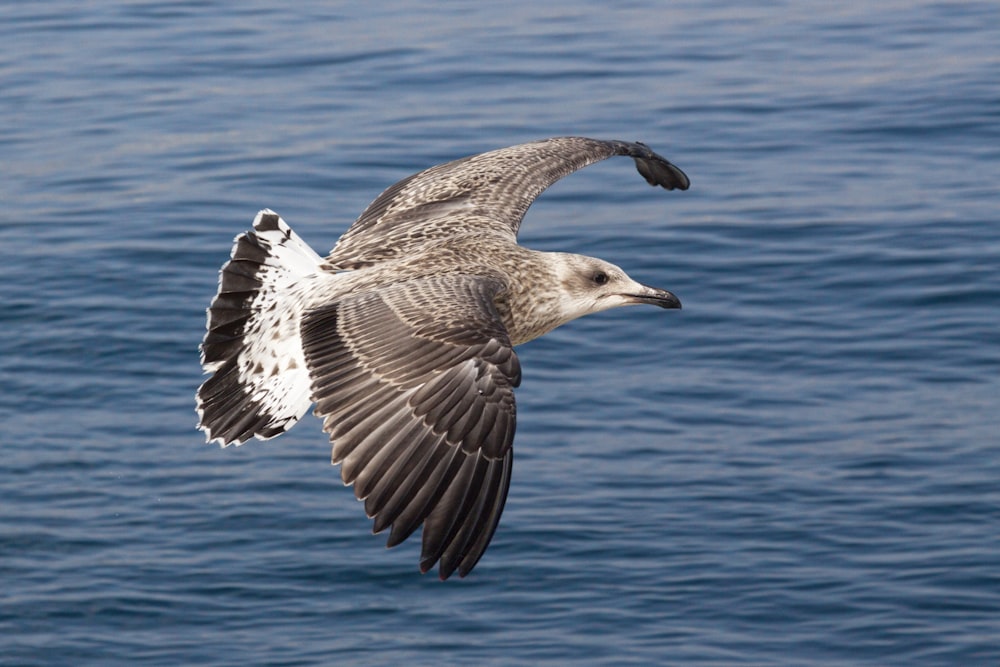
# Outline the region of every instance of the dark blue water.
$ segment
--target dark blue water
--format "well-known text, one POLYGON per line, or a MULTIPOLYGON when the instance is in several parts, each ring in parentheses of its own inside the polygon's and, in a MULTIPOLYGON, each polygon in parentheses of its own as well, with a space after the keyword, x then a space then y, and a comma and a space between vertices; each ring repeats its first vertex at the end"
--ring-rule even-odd
POLYGON ((991 2, 760 3, 714 0, 688 3, 400 3, 155 3, 7 2, 0 10, 0 319, 4 328, 0 357, 0 663, 13 665, 648 664, 709 665, 1000 665, 1000 8, 991 2), (597 254, 682 297, 683 312, 625 309, 582 319, 518 350, 524 368, 513 484, 497 536, 471 577, 444 582, 417 573, 417 542, 387 551, 329 461, 327 440, 311 417, 282 438, 221 451, 193 428, 204 313, 232 240, 265 205, 276 210, 316 249, 327 250, 380 189, 420 168, 471 153, 562 133, 644 141, 683 167, 694 183, 686 194, 652 190, 620 158, 591 167, 554 186, 528 214, 521 240, 532 247, 597 254))

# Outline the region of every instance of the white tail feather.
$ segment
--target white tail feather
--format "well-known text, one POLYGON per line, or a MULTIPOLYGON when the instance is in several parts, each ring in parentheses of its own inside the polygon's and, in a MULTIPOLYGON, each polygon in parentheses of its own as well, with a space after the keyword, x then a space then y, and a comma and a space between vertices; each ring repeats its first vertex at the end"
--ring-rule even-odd
POLYGON ((316 272, 321 258, 299 238, 277 214, 265 209, 256 216, 252 230, 235 238, 230 260, 222 267, 218 292, 208 310, 207 331, 201 347, 201 359, 204 371, 214 374, 199 387, 197 398, 199 425, 209 440, 225 445, 243 443, 251 437, 266 439, 286 431, 302 417, 311 405, 310 382, 299 334, 300 307, 296 295, 296 287, 302 279, 316 272))

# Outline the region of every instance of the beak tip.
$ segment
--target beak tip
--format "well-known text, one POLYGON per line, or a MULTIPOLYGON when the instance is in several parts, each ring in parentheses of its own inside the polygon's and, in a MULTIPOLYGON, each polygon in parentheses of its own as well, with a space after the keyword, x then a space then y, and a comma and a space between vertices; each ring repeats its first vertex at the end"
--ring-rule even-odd
POLYGON ((658 306, 665 309, 682 309, 681 302, 677 296, 666 290, 651 288, 646 293, 635 295, 633 298, 635 303, 645 303, 658 306))
POLYGON ((676 295, 669 291, 656 289, 651 296, 651 301, 657 305, 665 309, 681 309, 682 305, 680 300, 676 295))

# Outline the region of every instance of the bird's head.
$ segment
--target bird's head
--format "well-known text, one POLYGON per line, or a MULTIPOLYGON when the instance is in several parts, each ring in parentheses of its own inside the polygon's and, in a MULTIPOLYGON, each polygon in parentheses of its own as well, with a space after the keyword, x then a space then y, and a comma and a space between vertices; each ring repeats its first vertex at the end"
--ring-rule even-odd
POLYGON ((561 304, 565 322, 585 315, 621 306, 641 304, 652 304, 663 308, 676 309, 682 308, 679 299, 669 291, 641 284, 629 277, 620 267, 600 259, 586 256, 560 253, 556 265, 557 278, 563 293, 561 304))

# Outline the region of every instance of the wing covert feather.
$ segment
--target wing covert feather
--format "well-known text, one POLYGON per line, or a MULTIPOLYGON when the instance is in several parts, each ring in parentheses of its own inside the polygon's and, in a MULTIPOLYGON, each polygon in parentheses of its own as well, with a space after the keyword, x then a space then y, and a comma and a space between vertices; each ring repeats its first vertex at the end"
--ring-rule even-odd
POLYGON ((515 239, 524 215, 534 200, 549 186, 571 173, 596 162, 618 155, 633 157, 639 172, 649 184, 671 190, 689 188, 688 178, 680 169, 641 143, 599 140, 581 137, 558 137, 513 146, 470 156, 429 168, 392 185, 375 199, 340 239, 328 257, 330 264, 344 269, 357 268, 411 253, 427 242, 461 233, 495 233, 515 239))

